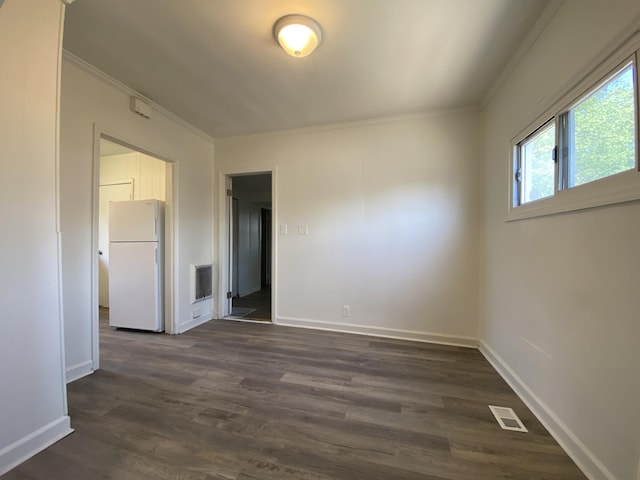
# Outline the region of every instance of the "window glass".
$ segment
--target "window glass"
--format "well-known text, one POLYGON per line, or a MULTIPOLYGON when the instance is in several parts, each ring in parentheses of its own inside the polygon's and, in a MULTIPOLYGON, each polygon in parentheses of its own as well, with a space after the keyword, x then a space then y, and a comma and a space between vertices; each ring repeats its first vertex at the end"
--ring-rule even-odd
POLYGON ((568 158, 564 159, 566 177, 563 187, 568 188, 580 185, 628 170, 635 168, 635 122, 634 79, 633 65, 629 64, 587 97, 568 111, 567 139, 568 147, 568 158))
POLYGON ((522 142, 519 146, 519 171, 517 176, 519 181, 519 200, 520 204, 554 195, 555 164, 552 157, 555 146, 555 124, 551 122, 522 142))

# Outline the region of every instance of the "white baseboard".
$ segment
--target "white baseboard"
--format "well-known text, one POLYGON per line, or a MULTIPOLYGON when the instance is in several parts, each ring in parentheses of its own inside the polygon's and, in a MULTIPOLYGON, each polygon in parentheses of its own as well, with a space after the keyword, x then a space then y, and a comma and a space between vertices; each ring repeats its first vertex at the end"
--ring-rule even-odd
POLYGON ((78 379, 93 373, 93 362, 90 360, 71 366, 66 369, 66 384, 70 383, 78 379))
POLYGON ((205 323, 213 319, 211 311, 209 313, 193 319, 178 326, 178 335, 205 323))
POLYGON ((454 346, 473 348, 477 348, 478 344, 478 339, 471 337, 459 336, 407 330, 381 327, 360 325, 345 323, 331 322, 279 316, 274 323, 280 326, 286 326, 338 332, 358 334, 386 338, 398 339, 454 346))
POLYGON ((616 478, 580 440, 558 416, 540 399, 493 349, 482 340, 478 343, 480 351, 490 363, 533 413, 587 477, 591 480, 616 480, 616 478))
POLYGON ((0 450, 0 476, 4 474, 72 432, 69 416, 65 415, 0 450))

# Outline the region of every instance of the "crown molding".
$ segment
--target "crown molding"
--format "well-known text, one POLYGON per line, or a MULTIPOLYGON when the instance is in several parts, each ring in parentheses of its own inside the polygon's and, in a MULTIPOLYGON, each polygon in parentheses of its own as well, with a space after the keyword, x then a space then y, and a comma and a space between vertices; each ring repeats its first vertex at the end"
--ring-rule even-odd
POLYGON ((508 62, 483 98, 480 104, 482 108, 486 108, 497 93, 520 63, 524 57, 538 40, 564 3, 565 0, 551 0, 544 10, 515 53, 508 62))
POLYGON ((214 137, 196 127, 172 112, 163 107, 141 93, 135 90, 73 54, 63 49, 62 54, 63 59, 78 67, 88 73, 121 91, 129 96, 135 96, 152 105, 154 111, 173 121, 193 133, 213 144, 215 141, 214 137))
POLYGON ((425 119, 448 115, 465 114, 477 114, 481 112, 481 107, 478 105, 469 105, 453 108, 447 108, 419 111, 411 113, 404 113, 393 115, 368 118, 358 120, 327 123, 286 129, 234 135, 216 137, 216 141, 225 140, 232 140, 242 138, 252 138, 274 136, 279 136, 311 133, 334 130, 349 128, 356 128, 388 123, 408 121, 419 119, 425 119))

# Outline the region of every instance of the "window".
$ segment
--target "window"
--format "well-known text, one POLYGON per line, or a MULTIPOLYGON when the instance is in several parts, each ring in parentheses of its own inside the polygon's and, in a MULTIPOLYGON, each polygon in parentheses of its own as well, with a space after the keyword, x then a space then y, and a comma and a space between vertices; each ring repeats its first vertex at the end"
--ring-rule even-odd
POLYGON ((632 200, 640 199, 640 174, 638 170, 638 114, 637 110, 638 82, 636 64, 636 52, 614 68, 601 69, 575 88, 548 111, 546 118, 513 142, 512 187, 510 211, 512 219, 555 213, 632 200))
POLYGON ((629 64, 559 117, 562 132, 560 146, 562 171, 560 189, 571 188, 631 169, 635 168, 635 120, 634 73, 633 64, 629 64))
POLYGON ((549 122, 519 144, 516 152, 518 165, 516 171, 517 193, 516 204, 522 204, 554 195, 554 183, 555 167, 553 161, 553 154, 555 147, 555 123, 549 122))

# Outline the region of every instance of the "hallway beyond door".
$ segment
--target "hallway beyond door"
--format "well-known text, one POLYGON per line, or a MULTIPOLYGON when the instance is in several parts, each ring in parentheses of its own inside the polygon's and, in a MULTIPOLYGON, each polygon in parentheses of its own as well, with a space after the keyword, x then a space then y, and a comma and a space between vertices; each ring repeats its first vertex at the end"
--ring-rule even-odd
POLYGON ((244 320, 251 320, 265 322, 271 322, 271 285, 263 285, 260 291, 251 294, 243 297, 234 297, 232 300, 232 310, 231 317, 240 318, 244 320))

